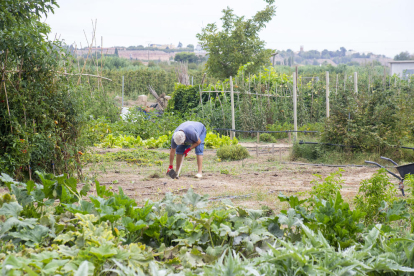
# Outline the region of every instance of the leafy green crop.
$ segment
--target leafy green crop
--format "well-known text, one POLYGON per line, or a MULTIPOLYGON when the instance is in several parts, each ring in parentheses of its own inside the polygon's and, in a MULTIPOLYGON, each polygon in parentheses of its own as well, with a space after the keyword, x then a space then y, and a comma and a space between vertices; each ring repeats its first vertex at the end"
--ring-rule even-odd
POLYGON ((414 272, 414 235, 401 232, 389 222, 406 217, 404 202, 393 202, 391 208, 383 205, 381 210, 386 218, 383 225, 378 224, 366 229, 361 220, 366 216, 359 210, 350 210, 349 205, 344 202, 339 192, 333 197, 323 200, 309 198, 301 200, 294 196, 279 196, 280 200, 289 204, 290 208, 275 216, 267 217, 264 211, 246 209, 234 206, 229 200, 209 207, 208 196, 196 194, 191 188, 184 196, 177 196, 167 193, 164 199, 158 202, 147 201, 143 206, 139 206, 120 189, 117 193, 108 190, 96 182, 96 193, 85 199, 87 187, 76 191, 77 182, 62 176, 41 175, 42 185, 32 182, 20 183, 3 174, 1 180, 6 183, 12 197, 3 197, 0 216, 3 222, 0 226, 0 269, 6 274, 83 275, 87 274, 106 275, 111 272, 122 275, 193 275, 329 275, 333 273, 340 275, 381 275, 385 273, 396 273, 403 276, 414 272), (36 204, 34 212, 26 212, 32 202, 36 204), (41 206, 43 201, 53 203, 41 206), (313 200, 312 208, 308 203, 313 200))
POLYGON ((238 144, 238 142, 237 138, 233 138, 233 140, 230 139, 230 137, 222 135, 220 136, 211 132, 208 132, 205 139, 205 146, 208 148, 212 148, 214 149, 219 148, 223 146, 236 145, 238 144))
POLYGON ((88 163, 98 162, 121 161, 125 161, 129 163, 133 163, 142 166, 149 166, 162 164, 162 160, 166 159, 168 156, 168 154, 156 151, 144 150, 141 148, 129 151, 110 152, 103 154, 98 154, 86 153, 82 156, 81 161, 88 163))
POLYGON ((383 201, 388 202, 392 202, 396 194, 396 189, 394 185, 389 180, 389 178, 385 169, 381 169, 369 179, 363 180, 359 189, 358 194, 355 198, 356 207, 362 211, 366 213, 365 223, 368 224, 379 222, 383 222, 385 218, 380 211, 380 208, 383 203, 383 201))

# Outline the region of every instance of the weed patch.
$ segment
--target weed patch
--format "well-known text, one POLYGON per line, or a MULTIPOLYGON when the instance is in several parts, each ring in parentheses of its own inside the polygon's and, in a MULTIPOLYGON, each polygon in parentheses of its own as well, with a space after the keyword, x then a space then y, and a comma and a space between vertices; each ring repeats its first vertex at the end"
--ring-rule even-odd
POLYGON ((246 158, 250 156, 246 148, 245 148, 240 145, 231 145, 227 146, 224 146, 218 149, 217 152, 217 156, 222 160, 241 160, 246 158))
POLYGON ((82 161, 86 163, 111 162, 109 161, 122 161, 130 163, 137 164, 140 166, 146 166, 161 165, 164 159, 166 159, 169 155, 165 153, 150 150, 140 149, 130 151, 110 152, 103 154, 99 154, 87 153, 82 156, 82 161))

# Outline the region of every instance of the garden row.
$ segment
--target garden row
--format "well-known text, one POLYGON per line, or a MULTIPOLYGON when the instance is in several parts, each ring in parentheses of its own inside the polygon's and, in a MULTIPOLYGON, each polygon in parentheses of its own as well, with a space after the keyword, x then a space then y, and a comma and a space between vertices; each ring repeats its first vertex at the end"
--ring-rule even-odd
MULTIPOLYGON (((395 191, 383 169, 371 178, 363 181, 353 211, 342 198, 340 191, 342 182, 340 170, 324 179, 314 179, 310 198, 279 195, 280 203, 287 207, 275 216, 271 210, 252 210, 234 206, 229 200, 213 203, 206 196, 195 194, 191 189, 183 196, 168 194, 159 202, 146 202, 144 206, 139 206, 120 189, 118 193, 111 192, 97 182, 81 185, 74 178, 38 173, 40 184, 31 181, 19 183, 3 173, 0 180, 10 191, 2 196, 0 203, 0 216, 3 222, 0 227, 0 269, 7 275, 35 274, 52 275, 112 275, 200 275, 327 275, 335 274, 358 275, 392 273, 399 275, 408 275, 414 271, 414 236, 412 232, 414 219, 411 207, 413 197, 412 190, 407 200, 396 199, 395 191), (86 196, 91 185, 95 186, 97 194, 86 196)), ((411 177, 405 181, 412 189, 414 183, 411 177)))

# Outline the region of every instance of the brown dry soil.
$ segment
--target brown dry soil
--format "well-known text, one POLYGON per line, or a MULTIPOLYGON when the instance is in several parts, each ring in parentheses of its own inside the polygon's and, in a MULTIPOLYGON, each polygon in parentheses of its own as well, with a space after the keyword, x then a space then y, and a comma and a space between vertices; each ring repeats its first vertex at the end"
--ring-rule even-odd
MULTIPOLYGON (((127 195, 135 199, 139 206, 149 199, 155 201, 161 200, 168 191, 176 194, 184 194, 189 188, 193 188, 196 193, 204 195, 208 194, 210 199, 216 199, 230 198, 234 204, 244 206, 248 208, 260 208, 265 205, 274 210, 286 207, 277 198, 280 192, 286 195, 297 194, 305 197, 312 187, 311 181, 315 178, 314 174, 320 175, 324 178, 333 172, 338 171, 337 167, 318 166, 288 161, 290 149, 288 144, 274 144, 274 150, 270 144, 259 143, 259 155, 257 156, 256 143, 241 143, 249 149, 251 157, 241 161, 217 161, 216 151, 207 149, 204 154, 203 171, 203 178, 199 179, 195 178, 197 171, 197 166, 194 152, 191 152, 184 162, 180 179, 172 179, 165 175, 169 163, 166 158, 161 166, 141 167, 123 162, 100 163, 86 166, 84 170, 84 174, 91 177, 95 176, 100 183, 116 191, 121 187, 127 195)), ((343 197, 350 202, 357 193, 362 180, 371 177, 376 170, 372 167, 346 167, 342 173, 344 181, 342 192, 343 197)), ((120 151, 124 149, 96 149, 97 153, 120 151)), ((167 154, 170 150, 158 150, 167 154)), ((91 191, 94 192, 94 186, 91 191)))

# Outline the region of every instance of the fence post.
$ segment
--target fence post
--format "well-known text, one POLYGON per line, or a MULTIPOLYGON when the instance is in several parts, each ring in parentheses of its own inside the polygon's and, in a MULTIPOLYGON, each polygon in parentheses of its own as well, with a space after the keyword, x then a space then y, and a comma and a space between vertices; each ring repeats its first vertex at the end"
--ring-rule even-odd
POLYGON ((335 94, 339 93, 338 92, 338 74, 336 74, 336 93, 335 94))
POLYGON ((293 72, 293 99, 294 123, 294 142, 296 142, 297 138, 297 102, 297 91, 296 76, 296 72, 293 72))
MULTIPOLYGON (((200 105, 202 105, 202 92, 204 80, 206 76, 206 73, 204 73, 201 83, 199 86, 200 98, 200 105)), ((210 99, 210 94, 209 97, 210 99)))
POLYGON ((124 76, 122 76, 122 106, 120 107, 123 107, 124 103, 124 76))
POLYGON ((328 119, 330 115, 329 104, 329 71, 326 71, 326 116, 328 119))
POLYGON ((358 84, 357 79, 358 81, 357 72, 354 72, 354 91, 357 95, 358 91, 358 84))
MULTIPOLYGON (((235 129, 235 121, 234 104, 234 98, 233 83, 232 76, 230 76, 230 82, 231 104, 232 122, 232 129, 235 129)), ((235 132, 233 131, 231 131, 231 137, 232 141, 235 136, 235 132)))
POLYGON ((261 142, 260 141, 260 134, 261 133, 257 132, 257 143, 261 142))

